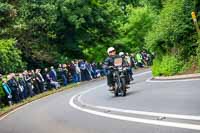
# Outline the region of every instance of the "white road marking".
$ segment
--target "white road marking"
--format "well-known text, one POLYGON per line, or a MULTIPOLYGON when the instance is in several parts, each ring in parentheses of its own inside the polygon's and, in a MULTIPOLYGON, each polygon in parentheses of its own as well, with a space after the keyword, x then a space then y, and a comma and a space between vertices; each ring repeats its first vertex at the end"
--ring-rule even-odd
POLYGON ((103 109, 113 111, 127 113, 139 115, 151 116, 162 117, 171 118, 180 119, 191 120, 200 121, 200 116, 186 115, 181 115, 173 114, 163 113, 151 112, 141 111, 133 110, 121 109, 109 107, 99 106, 94 106, 99 109, 103 109))
MULTIPOLYGON (((78 96, 78 101, 82 103, 81 104, 96 108, 103 109, 120 112, 127 113, 137 114, 140 115, 153 116, 166 117, 171 118, 182 119, 191 120, 195 120, 199 121, 200 120, 200 116, 185 115, 181 115, 164 113, 149 112, 143 111, 130 110, 120 109, 108 107, 99 106, 95 106, 87 104, 82 101, 81 102, 81 97, 87 93, 100 87, 104 86, 106 85, 100 85, 86 91, 84 91, 76 95, 75 95, 70 99, 69 104, 76 109, 80 110, 81 111, 96 115, 109 118, 121 120, 135 122, 148 124, 164 126, 170 127, 174 127, 188 129, 196 130, 200 130, 200 125, 195 124, 183 123, 174 122, 164 121, 154 120, 138 118, 125 116, 112 114, 108 114, 103 112, 95 111, 93 110, 80 107, 74 103, 74 99, 78 96)), ((149 70, 148 72, 138 74, 134 76, 140 76, 145 74, 150 73, 149 70)))
POLYGON ((70 99, 69 103, 72 107, 78 110, 92 114, 108 118, 116 119, 126 121, 141 123, 149 124, 154 125, 164 126, 171 127, 181 128, 185 129, 200 130, 200 125, 192 124, 183 123, 171 122, 165 121, 153 120, 138 118, 131 117, 119 115, 112 114, 108 114, 103 112, 96 111, 89 109, 83 108, 78 106, 74 103, 74 99, 79 95, 75 95, 70 99))
POLYGON ((138 115, 153 116, 160 117, 164 117, 178 119, 192 120, 196 121, 200 121, 200 116, 188 115, 173 114, 165 113, 154 112, 142 111, 134 110, 122 109, 110 107, 99 106, 95 106, 90 104, 84 103, 81 98, 86 94, 94 90, 103 86, 106 86, 104 85, 99 85, 101 86, 96 86, 96 87, 86 91, 80 92, 82 93, 78 95, 78 97, 77 101, 83 105, 85 105, 89 107, 92 107, 97 109, 101 109, 113 111, 125 113, 135 114, 138 115))

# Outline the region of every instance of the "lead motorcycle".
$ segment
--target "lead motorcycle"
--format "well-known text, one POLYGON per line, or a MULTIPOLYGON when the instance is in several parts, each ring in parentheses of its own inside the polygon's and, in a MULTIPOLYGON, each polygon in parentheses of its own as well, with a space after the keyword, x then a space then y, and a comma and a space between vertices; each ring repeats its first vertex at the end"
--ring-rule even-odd
POLYGON ((122 96, 126 96, 127 89, 126 87, 129 82, 128 80, 127 82, 127 75, 128 77, 127 71, 128 67, 124 65, 123 60, 123 58, 121 57, 115 57, 114 60, 114 66, 112 66, 113 75, 114 85, 114 95, 117 96, 121 95, 122 96))

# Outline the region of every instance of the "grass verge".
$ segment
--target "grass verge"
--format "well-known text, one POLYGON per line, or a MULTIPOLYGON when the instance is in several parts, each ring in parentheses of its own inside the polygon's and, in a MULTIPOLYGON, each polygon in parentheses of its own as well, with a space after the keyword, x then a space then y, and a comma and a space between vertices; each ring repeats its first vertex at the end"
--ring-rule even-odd
POLYGON ((21 102, 17 104, 15 104, 11 106, 7 106, 0 109, 0 117, 1 117, 6 114, 14 110, 19 107, 31 102, 42 98, 56 93, 61 92, 65 90, 70 89, 74 87, 79 86, 79 84, 69 84, 69 85, 65 87, 61 87, 60 89, 56 89, 50 90, 34 96, 26 99, 21 102))

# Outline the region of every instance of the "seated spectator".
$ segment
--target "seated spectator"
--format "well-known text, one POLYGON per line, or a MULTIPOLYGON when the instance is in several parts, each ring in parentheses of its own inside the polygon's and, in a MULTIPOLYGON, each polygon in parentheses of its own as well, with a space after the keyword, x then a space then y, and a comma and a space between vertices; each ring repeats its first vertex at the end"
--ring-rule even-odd
POLYGON ((47 81, 52 87, 57 89, 58 88, 60 87, 60 84, 57 82, 51 79, 51 78, 49 74, 47 74, 47 81))
POLYGON ((54 81, 57 81, 57 74, 53 66, 51 66, 51 69, 49 74, 50 78, 54 81))
POLYGON ((35 72, 36 76, 36 80, 38 84, 39 89, 41 93, 46 90, 45 87, 44 82, 45 82, 43 77, 41 73, 40 72, 41 70, 40 69, 36 69, 36 74, 35 72))

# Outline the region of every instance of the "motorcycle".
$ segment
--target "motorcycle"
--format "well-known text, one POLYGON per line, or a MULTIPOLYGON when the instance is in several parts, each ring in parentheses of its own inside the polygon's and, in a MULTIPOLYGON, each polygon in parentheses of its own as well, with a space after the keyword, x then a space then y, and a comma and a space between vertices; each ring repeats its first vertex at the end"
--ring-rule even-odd
POLYGON ((112 68, 113 72, 114 88, 114 95, 117 96, 121 95, 122 96, 126 96, 127 89, 126 86, 128 82, 127 81, 127 77, 126 79, 127 73, 127 71, 128 67, 123 65, 123 58, 121 57, 117 57, 115 58, 114 59, 114 66, 112 68))

